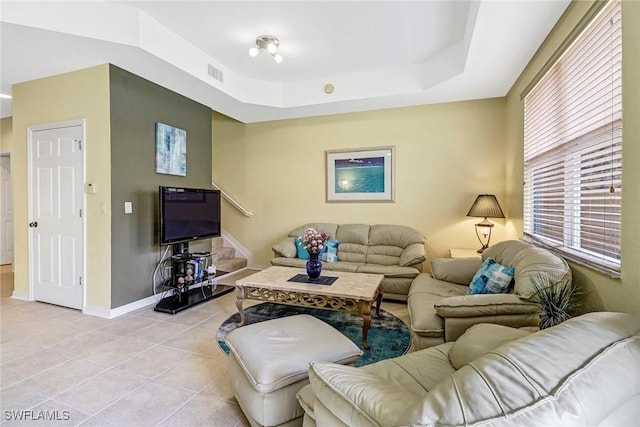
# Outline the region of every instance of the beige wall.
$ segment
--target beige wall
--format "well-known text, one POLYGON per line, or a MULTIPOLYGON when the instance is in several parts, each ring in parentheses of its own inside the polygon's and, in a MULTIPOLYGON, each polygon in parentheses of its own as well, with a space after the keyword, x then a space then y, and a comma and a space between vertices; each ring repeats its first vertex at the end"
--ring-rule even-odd
POLYGON ((12 117, 8 117, 0 120, 0 152, 10 152, 12 148, 12 117))
POLYGON ((85 153, 86 163, 86 181, 96 183, 99 191, 86 197, 86 248, 87 259, 85 275, 86 293, 86 305, 110 310, 111 277, 110 271, 111 237, 110 214, 100 214, 100 203, 105 202, 110 205, 111 184, 110 177, 109 65, 102 65, 93 68, 14 85, 13 90, 13 145, 12 152, 14 204, 15 208, 15 291, 24 295, 28 294, 28 280, 29 269, 28 250, 28 224, 29 218, 27 192, 27 130, 29 126, 79 119, 85 119, 86 129, 85 153))
MULTIPOLYGON (((583 288, 589 299, 585 310, 594 310, 603 309, 613 311, 640 312, 640 224, 638 220, 640 216, 640 80, 637 73, 640 68, 640 2, 632 1, 624 1, 622 10, 623 28, 623 158, 622 275, 621 279, 614 279, 586 268, 572 265, 576 283, 583 288)), ((522 236, 522 215, 523 145, 523 105, 520 99, 520 94, 592 5, 592 2, 580 1, 571 3, 566 13, 522 74, 507 96, 507 107, 506 188, 507 202, 511 208, 512 220, 518 235, 522 236)))
MULTIPOLYGON (((243 124, 218 114, 213 114, 213 180, 255 214, 247 219, 224 202, 222 214, 223 228, 253 252, 256 264, 267 265, 272 257, 271 246, 294 228, 308 222, 365 223, 370 224, 383 223, 404 224, 415 228, 426 236, 428 257, 447 256, 449 247, 479 248, 473 224, 479 220, 464 216, 479 193, 495 193, 507 213, 511 209, 504 202, 504 179, 505 103, 503 98, 453 103, 252 124, 243 124), (396 146, 396 203, 326 203, 325 150, 383 146, 396 146)), ((505 220, 496 220, 494 241, 507 239, 505 220)))

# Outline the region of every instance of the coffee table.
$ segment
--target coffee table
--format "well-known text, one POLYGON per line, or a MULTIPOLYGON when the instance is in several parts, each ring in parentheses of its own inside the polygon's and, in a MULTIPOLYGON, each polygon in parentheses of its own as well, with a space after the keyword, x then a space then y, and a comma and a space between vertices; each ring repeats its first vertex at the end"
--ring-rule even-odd
POLYGON ((287 281, 298 274, 305 273, 303 269, 288 267, 272 266, 257 273, 243 278, 236 281, 236 306, 240 315, 239 327, 245 324, 243 305, 245 299, 268 301, 284 304, 340 311, 359 313, 363 320, 362 333, 363 345, 365 349, 371 348, 366 340, 371 321, 371 309, 376 301, 376 316, 380 317, 380 305, 383 293, 381 282, 384 276, 379 274, 356 273, 332 271, 323 271, 321 276, 338 277, 332 285, 307 284, 287 281))

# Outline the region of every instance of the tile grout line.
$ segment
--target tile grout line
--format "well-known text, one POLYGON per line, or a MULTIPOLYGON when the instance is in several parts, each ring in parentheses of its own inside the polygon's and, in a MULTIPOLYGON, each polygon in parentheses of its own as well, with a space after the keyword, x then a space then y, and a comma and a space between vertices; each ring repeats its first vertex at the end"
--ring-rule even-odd
MULTIPOLYGON (((84 422, 91 418, 97 417, 101 421, 105 421, 97 416, 99 414, 123 399, 132 394, 137 390, 146 385, 157 380, 163 374, 171 370, 177 365, 181 363, 179 360, 151 378, 124 370, 118 367, 126 362, 147 352, 155 348, 164 348, 179 351, 189 355, 188 357, 197 356, 202 356, 200 354, 168 346, 163 345, 163 343, 182 333, 185 333, 199 325, 216 316, 218 313, 215 314, 206 319, 191 326, 183 332, 173 335, 160 343, 156 343, 144 351, 137 353, 113 366, 110 367, 80 382, 62 390, 40 403, 38 405, 51 400, 70 407, 82 413, 87 413, 81 410, 56 399, 60 395, 70 390, 88 382, 98 376, 115 369, 119 369, 126 373, 138 376, 147 380, 133 390, 117 399, 88 417, 84 422)), ((196 396, 210 384, 214 381, 213 380, 204 386, 182 405, 172 412, 169 416, 174 413, 196 396)), ((192 393, 194 391, 181 387, 172 386, 159 381, 158 383, 163 385, 177 388, 192 393)), ((87 352, 85 352, 69 360, 69 361, 78 359, 87 352)), ((39 392, 41 391, 23 384, 23 386, 39 392)), ((28 377, 21 381, 22 382, 32 377, 28 377)), ((32 405, 29 409, 33 408, 37 405, 32 405)), ((159 325, 149 325, 153 327, 159 325)), ((94 362, 90 362, 96 364, 101 364, 94 362)), ((132 335, 124 335, 128 337, 132 335)), ((233 402, 224 401, 228 403, 233 402)))
MULTIPOLYGON (((191 310, 193 316, 186 312, 185 320, 194 324, 186 324, 168 314, 164 317, 159 317, 152 312, 152 305, 140 309, 135 313, 129 313, 121 317, 133 319, 133 324, 139 323, 147 325, 139 329, 127 330, 126 321, 118 325, 118 334, 109 333, 108 327, 116 322, 90 322, 83 325, 83 321, 91 316, 74 318, 65 311, 53 312, 46 310, 34 310, 32 321, 23 313, 31 313, 30 307, 37 307, 33 301, 15 305, 5 303, 1 305, 3 325, 9 310, 19 313, 23 320, 20 324, 27 326, 52 319, 59 318, 61 322, 55 321, 56 325, 64 329, 66 325, 76 325, 79 329, 75 334, 58 343, 86 336, 94 332, 99 332, 111 341, 124 338, 146 342, 149 346, 143 350, 135 352, 116 364, 105 364, 81 358, 97 346, 103 344, 99 341, 102 335, 98 335, 92 339, 96 342, 83 345, 81 340, 77 342, 78 355, 71 352, 65 352, 64 346, 60 347, 60 356, 66 359, 54 365, 7 385, 2 386, 3 390, 9 387, 17 386, 24 387, 25 398, 21 398, 21 405, 16 409, 26 409, 23 405, 31 399, 30 393, 35 392, 38 402, 34 403, 29 402, 30 408, 36 407, 48 401, 56 402, 56 404, 62 404, 60 397, 63 393, 86 384, 99 376, 116 369, 141 379, 140 385, 129 392, 125 387, 117 389, 125 393, 117 399, 101 408, 95 410, 93 414, 78 409, 75 405, 83 403, 81 398, 70 400, 73 404, 68 406, 87 416, 81 423, 86 423, 92 419, 106 423, 112 424, 112 422, 98 417, 101 413, 124 399, 129 398, 141 388, 153 383, 164 386, 168 386, 192 395, 183 401, 177 399, 173 402, 178 406, 161 420, 157 424, 164 422, 199 396, 224 404, 224 407, 237 412, 239 406, 229 394, 228 388, 223 386, 223 382, 229 378, 224 369, 223 358, 216 354, 211 354, 213 344, 209 343, 210 339, 216 340, 216 332, 219 327, 219 320, 224 321, 227 317, 237 313, 234 309, 234 301, 232 297, 218 299, 191 310), (103 367, 100 371, 90 376, 50 394, 42 393, 32 386, 25 385, 25 382, 42 373, 74 360, 82 360, 103 367), (202 362, 212 374, 210 381, 200 387, 196 391, 185 388, 196 383, 181 381, 184 386, 174 386, 170 384, 171 378, 160 380, 160 377, 175 369, 182 361, 195 356, 199 358, 216 360, 220 366, 211 367, 202 362), (166 359, 160 359, 171 362, 177 354, 178 361, 170 364, 164 370, 152 371, 158 365, 151 363, 141 366, 141 372, 148 370, 153 372, 152 376, 143 375, 123 369, 131 360, 142 356, 146 353, 159 349, 168 349, 181 352, 175 354, 167 353, 166 359), (162 328, 170 324, 176 325, 175 329, 185 328, 182 332, 170 333, 165 337, 160 333, 147 335, 155 339, 147 340, 134 336, 141 331, 151 331, 155 328, 162 328), (179 337, 185 333, 192 336, 180 342, 176 341, 173 346, 167 343, 179 337), (94 329, 89 329, 93 323, 99 325, 94 329), (208 342, 200 343, 200 337, 208 342), (211 327, 205 327, 206 323, 211 323, 211 327), (15 310, 16 306, 20 306, 20 310, 15 310), (61 316, 69 316, 67 319, 61 316), (43 317, 38 316, 44 313, 43 317)), ((243 416, 239 414, 240 420, 235 423, 239 416, 234 416, 229 419, 228 426, 248 426, 243 416)), ((23 338, 31 338, 38 335, 41 331, 35 331, 35 325, 27 336, 17 334, 7 342, 23 338)), ((47 347, 41 345, 34 343, 45 348, 41 350, 36 350, 23 355, 30 356, 40 351, 44 353, 57 344, 47 347)), ((394 308, 400 311, 403 307, 393 305, 388 311, 394 314, 394 308)), ((7 362, 3 361, 2 366, 20 359, 16 358, 7 362)), ((137 410, 143 408, 136 405, 131 408, 137 410)), ((95 391, 93 387, 88 386, 87 390, 95 391)), ((398 316, 406 324, 404 316, 398 316)), ((117 360, 117 352, 113 358, 117 360)), ((164 356, 160 352, 157 356, 164 356)), ((16 346, 17 352, 20 347, 16 346)), ((5 422, 0 423, 4 426, 5 422)))

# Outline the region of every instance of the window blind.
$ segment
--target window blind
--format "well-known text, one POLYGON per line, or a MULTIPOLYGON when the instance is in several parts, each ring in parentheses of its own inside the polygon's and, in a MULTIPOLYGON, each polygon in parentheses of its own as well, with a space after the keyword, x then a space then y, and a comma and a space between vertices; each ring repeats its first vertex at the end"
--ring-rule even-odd
POLYGON ((551 67, 524 99, 524 236, 559 251, 570 258, 615 275, 620 271, 621 255, 622 151, 622 94, 621 79, 622 45, 621 10, 620 1, 611 0, 599 13, 551 67))

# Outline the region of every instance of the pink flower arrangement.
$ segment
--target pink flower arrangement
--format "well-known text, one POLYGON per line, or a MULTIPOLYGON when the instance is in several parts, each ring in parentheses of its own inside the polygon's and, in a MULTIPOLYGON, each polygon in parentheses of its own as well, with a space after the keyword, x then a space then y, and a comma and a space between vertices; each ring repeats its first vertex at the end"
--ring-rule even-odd
POLYGON ((323 232, 319 232, 313 228, 308 228, 303 235, 299 237, 300 240, 307 251, 311 254, 318 254, 323 248, 325 243, 328 238, 327 234, 323 232))

